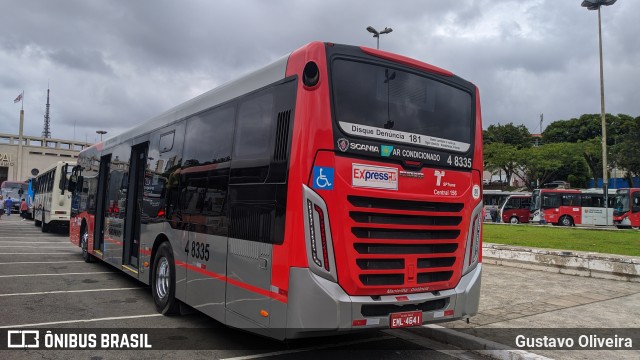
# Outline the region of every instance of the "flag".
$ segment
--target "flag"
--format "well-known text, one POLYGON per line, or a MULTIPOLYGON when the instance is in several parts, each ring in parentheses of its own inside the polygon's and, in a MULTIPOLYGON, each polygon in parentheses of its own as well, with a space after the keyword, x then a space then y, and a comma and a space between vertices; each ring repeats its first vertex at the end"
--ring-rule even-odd
POLYGON ((23 97, 23 93, 20 94, 14 99, 14 103, 20 102, 21 101, 23 97))

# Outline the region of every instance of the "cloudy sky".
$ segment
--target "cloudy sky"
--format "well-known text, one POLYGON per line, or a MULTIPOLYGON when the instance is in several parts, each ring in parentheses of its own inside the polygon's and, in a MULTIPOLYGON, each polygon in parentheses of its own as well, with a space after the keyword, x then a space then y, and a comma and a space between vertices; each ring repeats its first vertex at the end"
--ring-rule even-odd
MULTIPOLYGON (((393 33, 381 36, 381 49, 402 54, 447 69, 479 86, 481 95, 484 125, 512 123, 526 125, 532 133, 540 132, 539 117, 544 112, 545 123, 600 112, 597 13, 581 7, 580 0, 179 0, 0 0, 0 133, 18 134, 20 104, 14 104, 14 100, 24 89, 25 135, 40 136, 43 129, 47 83, 51 90, 51 131, 54 138, 94 142, 97 130, 105 130, 114 135, 165 110, 276 59, 309 42, 316 40, 375 47, 377 43, 365 29, 369 25, 381 30, 386 26, 393 28, 393 33)), ((616 4, 602 9, 606 106, 607 112, 640 116, 640 0, 619 0, 616 4)))

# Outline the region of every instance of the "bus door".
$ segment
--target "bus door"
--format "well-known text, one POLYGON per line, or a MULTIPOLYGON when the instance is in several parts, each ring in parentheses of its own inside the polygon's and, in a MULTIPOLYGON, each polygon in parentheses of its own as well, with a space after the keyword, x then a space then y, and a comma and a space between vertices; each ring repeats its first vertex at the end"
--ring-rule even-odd
POLYGON ((640 191, 635 191, 631 192, 630 201, 630 209, 629 218, 632 227, 640 227, 640 191))
POLYGON ((132 147, 129 172, 128 183, 127 199, 126 203, 130 205, 126 207, 126 210, 123 244, 123 265, 138 269, 140 265, 138 261, 140 244, 140 227, 141 221, 143 190, 145 174, 146 160, 148 148, 148 142, 143 143, 132 147))
POLYGON ((104 231, 105 217, 107 205, 106 196, 107 195, 110 164, 111 158, 111 154, 108 154, 101 157, 98 182, 96 210, 94 233, 94 249, 101 256, 103 256, 104 245, 104 231))

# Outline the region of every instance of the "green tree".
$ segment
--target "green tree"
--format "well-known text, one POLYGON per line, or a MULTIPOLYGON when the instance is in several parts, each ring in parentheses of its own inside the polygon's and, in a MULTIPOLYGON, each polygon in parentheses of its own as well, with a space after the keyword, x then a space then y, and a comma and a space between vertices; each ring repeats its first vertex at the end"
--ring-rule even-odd
POLYGON ((599 179, 603 177, 602 168, 602 143, 601 138, 594 138, 578 142, 578 146, 587 165, 590 171, 591 175, 594 179, 594 184, 597 184, 599 179))
POLYGON ((506 176, 506 183, 510 184, 511 178, 518 167, 518 163, 516 157, 517 148, 512 145, 499 142, 494 142, 484 146, 483 150, 484 154, 485 168, 489 171, 501 170, 505 172, 506 176))
POLYGON ((501 143, 512 145, 518 149, 529 147, 531 147, 532 143, 531 135, 527 128, 523 125, 516 126, 512 122, 505 125, 490 125, 483 133, 483 140, 484 144, 501 143))
POLYGON ((627 179, 631 185, 631 177, 636 176, 640 176, 640 116, 627 123, 626 134, 621 135, 617 143, 610 148, 611 160, 614 165, 621 169, 626 170, 627 174, 627 179))
POLYGON ((563 169, 572 168, 579 168, 580 162, 584 161, 576 144, 566 143, 554 143, 550 144, 546 144, 536 147, 526 148, 518 150, 516 154, 516 160, 519 165, 520 171, 513 173, 523 181, 531 191, 536 187, 553 180, 556 180, 558 175, 563 169))

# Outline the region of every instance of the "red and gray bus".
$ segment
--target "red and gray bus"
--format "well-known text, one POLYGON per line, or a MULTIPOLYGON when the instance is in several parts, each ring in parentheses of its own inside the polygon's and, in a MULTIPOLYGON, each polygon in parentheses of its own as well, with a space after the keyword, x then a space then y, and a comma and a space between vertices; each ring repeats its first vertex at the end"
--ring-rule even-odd
POLYGON ((606 200, 602 190, 597 189, 537 189, 533 191, 530 212, 530 222, 538 222, 542 219, 546 223, 563 226, 586 225, 613 225, 613 209, 616 199, 616 194, 615 189, 609 189, 606 200))
POLYGON ((369 48, 313 42, 255 72, 196 97, 128 131, 82 151, 72 177, 75 196, 70 238, 80 248, 86 261, 101 259, 151 287, 155 305, 162 314, 176 312, 184 303, 225 324, 279 339, 321 335, 353 330, 413 326, 469 317, 477 313, 480 293, 482 200, 482 127, 478 87, 446 70, 406 57, 369 48))
POLYGON ((617 195, 614 206, 613 219, 614 224, 619 228, 640 228, 640 188, 617 189, 617 195))

